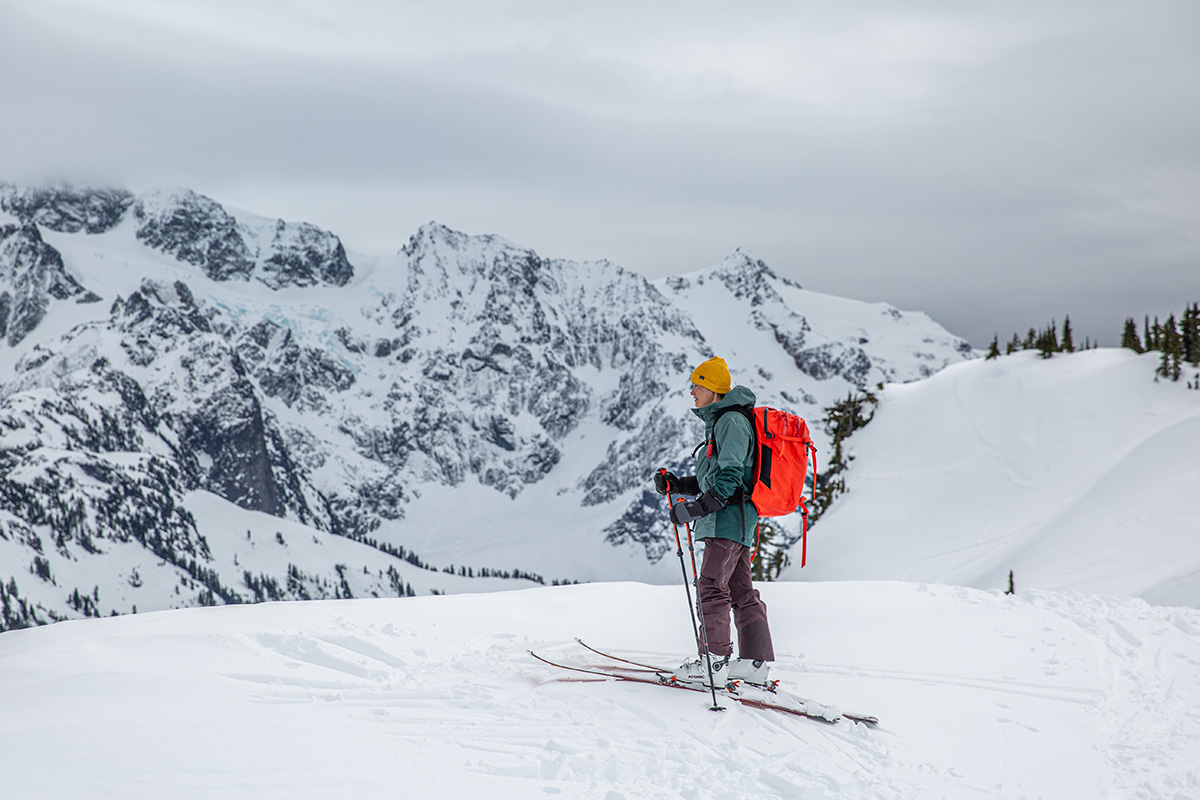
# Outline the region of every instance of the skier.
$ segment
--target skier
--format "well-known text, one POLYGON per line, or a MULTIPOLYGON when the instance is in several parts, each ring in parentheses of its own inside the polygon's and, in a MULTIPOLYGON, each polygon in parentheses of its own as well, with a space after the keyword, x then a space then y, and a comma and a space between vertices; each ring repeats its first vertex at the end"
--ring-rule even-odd
POLYGON ((694 538, 704 541, 703 559, 697 582, 697 597, 709 652, 698 641, 699 657, 685 662, 675 673, 676 680, 708 683, 710 664, 713 678, 720 683, 735 680, 765 684, 774 654, 765 605, 751 580, 751 557, 759 514, 747 496, 752 487, 754 434, 748 419, 737 411, 721 414, 721 410, 744 405, 753 407, 756 399, 752 391, 741 385, 731 388, 731 378, 726 362, 717 356, 699 365, 691 375, 694 414, 705 423, 705 444, 698 450, 696 475, 681 478, 661 469, 653 477, 658 494, 677 493, 699 496, 694 500, 675 502, 670 511, 672 524, 683 525, 694 522, 694 538), (732 661, 730 611, 738 632, 739 659, 732 661))

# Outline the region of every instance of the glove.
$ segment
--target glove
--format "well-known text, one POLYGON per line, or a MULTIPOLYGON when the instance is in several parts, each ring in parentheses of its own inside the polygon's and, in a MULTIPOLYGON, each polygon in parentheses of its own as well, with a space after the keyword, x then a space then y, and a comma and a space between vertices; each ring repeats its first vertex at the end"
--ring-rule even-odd
POLYGON ((660 470, 653 475, 656 492, 661 495, 667 494, 668 492, 695 495, 700 493, 699 485, 694 475, 681 478, 666 470, 660 470))
POLYGON ((694 501, 680 501, 672 505, 670 509, 670 518, 672 523, 676 525, 684 525, 720 510, 727 505, 726 501, 718 496, 715 491, 710 489, 702 494, 694 501))

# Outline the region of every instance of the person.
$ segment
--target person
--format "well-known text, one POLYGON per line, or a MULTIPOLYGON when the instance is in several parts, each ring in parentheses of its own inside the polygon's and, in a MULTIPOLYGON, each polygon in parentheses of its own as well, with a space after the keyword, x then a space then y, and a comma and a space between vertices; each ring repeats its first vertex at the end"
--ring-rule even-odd
POLYGON ((696 476, 678 477, 662 469, 655 476, 655 489, 660 493, 696 495, 696 499, 675 501, 669 512, 675 525, 693 524, 694 538, 705 542, 697 585, 697 596, 709 652, 704 652, 703 638, 698 643, 699 657, 685 662, 674 675, 678 680, 709 682, 709 664, 718 683, 734 680, 765 684, 774 653, 765 604, 751 582, 751 561, 758 520, 757 510, 747 496, 752 489, 754 432, 746 416, 737 411, 721 414, 723 410, 741 406, 753 407, 756 397, 746 386, 731 387, 729 367, 721 357, 714 357, 697 366, 691 376, 691 393, 696 407, 691 410, 705 424, 705 441, 697 451, 696 476), (737 630, 739 658, 732 660, 730 613, 737 630))

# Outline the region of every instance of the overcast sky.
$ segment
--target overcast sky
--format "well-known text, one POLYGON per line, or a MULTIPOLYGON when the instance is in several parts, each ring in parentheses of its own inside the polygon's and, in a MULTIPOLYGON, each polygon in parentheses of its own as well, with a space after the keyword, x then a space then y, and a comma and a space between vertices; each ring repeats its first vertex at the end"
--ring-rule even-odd
POLYGON ((495 233, 547 256, 583 260, 605 258, 650 277, 705 268, 741 247, 810 289, 924 311, 977 346, 1070 314, 1075 332, 1115 346, 1125 316, 1165 315, 1200 297, 1200 4, 1189 0, 942 2, 657 2, 617 0, 589 4, 540 0, 292 0, 0 0, 0 181, 116 184, 135 190, 185 185, 232 207, 328 227, 353 251, 391 254, 429 219, 469 233, 495 233))

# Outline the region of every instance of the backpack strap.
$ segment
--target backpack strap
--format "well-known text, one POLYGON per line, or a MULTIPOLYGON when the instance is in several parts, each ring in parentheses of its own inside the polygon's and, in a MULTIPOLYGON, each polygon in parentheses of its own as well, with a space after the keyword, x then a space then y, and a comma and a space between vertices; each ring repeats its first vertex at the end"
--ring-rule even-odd
MULTIPOLYGON (((708 445, 709 449, 708 456, 713 457, 717 456, 716 437, 716 431, 718 423, 724 415, 733 412, 739 413, 746 418, 750 426, 751 436, 749 451, 752 461, 752 477, 754 473, 753 468, 758 451, 758 436, 752 407, 748 405, 737 405, 720 409, 714 417, 712 428, 713 432, 712 439, 701 443, 693 452, 693 458, 702 446, 708 445)), ((727 500, 727 504, 735 504, 742 505, 751 501, 750 492, 743 486, 738 486, 733 495, 727 500)))

